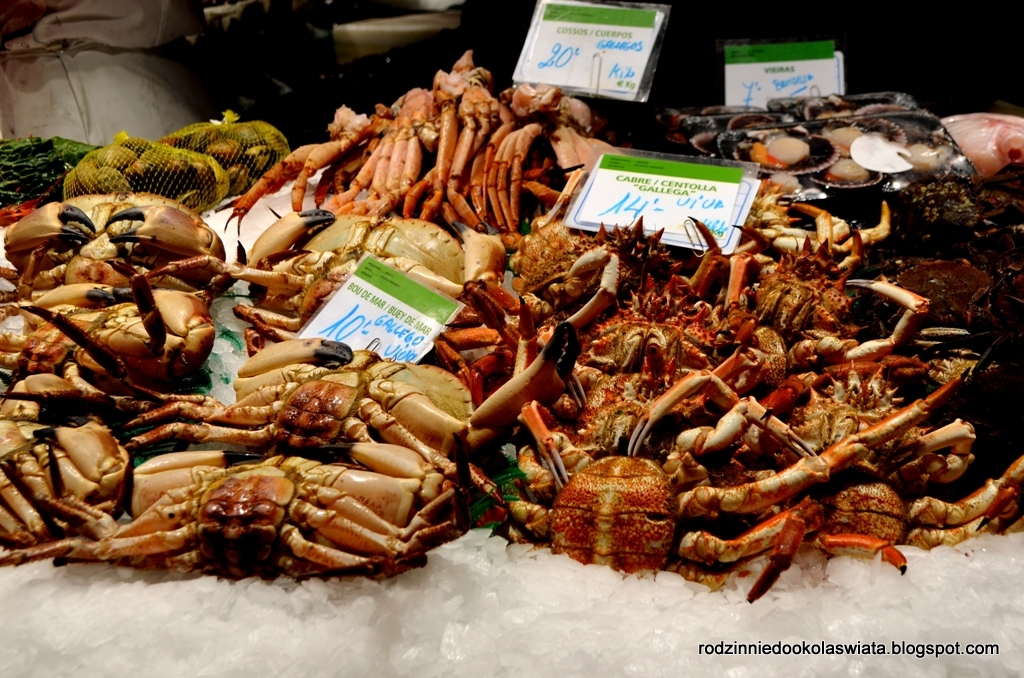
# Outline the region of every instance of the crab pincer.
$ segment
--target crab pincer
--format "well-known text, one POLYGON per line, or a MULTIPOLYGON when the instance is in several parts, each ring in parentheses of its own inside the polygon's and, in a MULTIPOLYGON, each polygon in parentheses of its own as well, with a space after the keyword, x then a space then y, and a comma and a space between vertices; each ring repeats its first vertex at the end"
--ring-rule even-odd
POLYGON ((123 221, 141 221, 142 225, 130 229, 120 234, 110 237, 111 243, 143 243, 173 254, 185 256, 208 254, 223 259, 224 255, 223 245, 214 232, 199 219, 183 211, 167 205, 151 205, 128 208, 113 215, 107 220, 107 225, 123 221))
MULTIPOLYGON (((470 420, 471 435, 495 428, 505 428, 514 425, 523 406, 534 399, 544 405, 550 405, 562 395, 580 353, 581 347, 574 328, 567 322, 562 322, 556 328, 553 335, 539 355, 525 370, 511 379, 486 400, 474 413, 470 420)), ((479 445, 474 442, 471 446, 475 448, 479 445)))

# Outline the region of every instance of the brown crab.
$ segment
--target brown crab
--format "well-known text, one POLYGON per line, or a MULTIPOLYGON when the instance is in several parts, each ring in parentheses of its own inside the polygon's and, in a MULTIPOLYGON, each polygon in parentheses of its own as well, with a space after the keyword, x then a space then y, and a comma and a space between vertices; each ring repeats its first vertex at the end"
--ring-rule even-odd
MULTIPOLYGON (((110 265, 111 260, 123 258, 144 272, 185 257, 204 255, 223 261, 224 249, 221 240, 202 220, 196 212, 172 200, 154 194, 121 194, 82 196, 58 203, 51 203, 39 208, 8 229, 4 236, 5 253, 18 271, 19 289, 22 298, 33 299, 62 284, 97 283, 115 286, 127 284, 128 276, 110 265)), ((167 276, 158 281, 162 286, 194 292, 209 285, 214 278, 209 271, 193 272, 180 276, 167 276)))
MULTIPOLYGON (((239 466, 228 466, 231 455, 219 452, 176 453, 153 458, 136 469, 132 508, 136 518, 120 525, 99 512, 84 516, 77 534, 2 554, 0 566, 50 558, 78 561, 102 561, 148 569, 160 568, 203 572, 231 578, 352 574, 385 577, 424 564, 426 550, 459 536, 468 526, 468 505, 459 485, 441 478, 435 469, 413 452, 402 448, 374 449, 350 450, 351 455, 374 471, 347 464, 326 464, 299 457, 278 457, 239 466)), ((63 499, 50 502, 57 507, 69 502, 63 499)))

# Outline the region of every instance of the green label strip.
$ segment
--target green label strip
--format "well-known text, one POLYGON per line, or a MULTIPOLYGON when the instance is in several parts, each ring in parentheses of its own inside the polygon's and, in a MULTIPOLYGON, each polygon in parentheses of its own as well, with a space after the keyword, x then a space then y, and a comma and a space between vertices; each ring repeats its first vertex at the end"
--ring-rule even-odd
POLYGON ((725 47, 725 64, 731 64, 817 60, 826 59, 833 59, 835 54, 835 44, 833 40, 824 41, 771 44, 737 45, 730 45, 725 47))
POLYGON ((616 171, 624 171, 665 176, 732 183, 738 184, 742 181, 743 172, 741 168, 724 167, 715 165, 705 165, 613 154, 604 154, 599 168, 616 171))
POLYGON ((546 4, 543 17, 543 21, 553 21, 607 25, 644 28, 653 28, 656 19, 657 11, 649 10, 622 8, 610 8, 570 5, 546 4))
POLYGON ((459 306, 455 303, 427 288, 410 280, 401 273, 372 258, 367 258, 359 266, 354 275, 426 316, 444 325, 459 306))

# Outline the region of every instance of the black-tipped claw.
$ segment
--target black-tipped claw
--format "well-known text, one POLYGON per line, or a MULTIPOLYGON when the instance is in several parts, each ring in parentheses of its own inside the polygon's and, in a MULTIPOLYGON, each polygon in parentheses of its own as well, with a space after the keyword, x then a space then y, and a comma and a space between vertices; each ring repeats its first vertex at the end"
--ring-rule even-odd
POLYGON ((354 357, 352 349, 345 343, 333 341, 323 341, 319 347, 313 351, 314 357, 329 364, 334 363, 341 365, 345 365, 350 364, 354 357))
POLYGON ((109 291, 117 302, 130 302, 134 300, 134 296, 130 287, 114 287, 109 291))
POLYGON ((575 367, 575 363, 581 352, 582 348, 577 336, 575 328, 568 321, 562 321, 556 328, 551 339, 545 346, 541 353, 542 360, 556 360, 556 371, 560 378, 564 380, 570 375, 575 367))
POLYGON ((157 240, 154 236, 139 236, 136 229, 132 229, 119 235, 108 238, 110 242, 115 243, 141 242, 157 240))
POLYGON ((89 238, 79 230, 69 226, 63 226, 61 229, 61 239, 68 241, 72 244, 77 245, 82 245, 89 242, 89 238))
POLYGON ((226 451, 223 454, 228 466, 232 466, 238 464, 255 463, 263 460, 265 458, 262 455, 258 454, 242 452, 226 451))
POLYGON ((485 221, 481 220, 480 222, 485 228, 487 235, 501 235, 500 231, 489 223, 485 221))
POLYGON ((236 261, 243 265, 247 265, 248 261, 247 253, 244 247, 241 242, 236 242, 236 261))
POLYGON ((355 443, 334 443, 336 444, 324 445, 317 448, 305 449, 302 453, 304 457, 323 463, 333 463, 342 460, 350 460, 350 452, 355 443))
POLYGON ((34 439, 39 440, 55 440, 56 434, 56 429, 53 427, 46 427, 44 428, 37 429, 32 432, 34 439))
POLYGON ((96 233, 96 227, 90 218, 79 208, 66 204, 58 215, 58 218, 62 224, 67 225, 72 222, 79 223, 94 233, 96 233))
POLYGON ((321 209, 311 209, 297 213, 304 225, 309 229, 313 229, 333 224, 337 218, 335 214, 329 211, 321 209))
POLYGON ((111 216, 107 221, 107 225, 121 221, 145 221, 146 215, 145 211, 138 207, 133 207, 121 211, 111 216))
POLYGON ((117 303, 117 298, 114 292, 101 289, 94 289, 86 291, 85 296, 88 301, 95 304, 99 304, 105 306, 117 303))

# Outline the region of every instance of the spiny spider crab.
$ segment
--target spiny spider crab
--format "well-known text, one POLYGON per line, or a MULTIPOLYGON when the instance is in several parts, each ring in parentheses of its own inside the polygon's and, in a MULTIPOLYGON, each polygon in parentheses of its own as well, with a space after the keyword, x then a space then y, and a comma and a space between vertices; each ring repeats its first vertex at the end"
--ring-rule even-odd
MULTIPOLYGON (((155 457, 135 469, 132 496, 127 502, 134 519, 121 525, 102 512, 82 510, 74 535, 0 554, 0 566, 50 558, 66 561, 102 561, 148 569, 160 568, 202 572, 230 578, 359 574, 384 578, 423 564, 427 550, 459 536, 468 528, 467 465, 464 453, 458 456, 454 477, 446 479, 413 451, 389 445, 357 445, 345 450, 356 464, 326 464, 299 457, 277 457, 238 466, 228 466, 237 455, 215 451, 175 453, 155 457)), ((75 505, 66 497, 49 502, 56 509, 75 505)))
MULTIPOLYGON (((126 286, 128 277, 109 263, 121 257, 143 273, 180 258, 201 255, 223 260, 224 250, 221 240, 194 211, 172 200, 156 195, 142 193, 82 196, 39 208, 8 229, 4 237, 5 254, 18 271, 5 277, 18 281, 20 298, 35 299, 46 291, 64 284, 99 283, 114 286, 126 286)), ((211 285, 212 276, 209 271, 190 271, 179 277, 165 277, 155 281, 162 286, 193 292, 211 285)))
POLYGON ((756 292, 756 307, 754 311, 758 321, 775 329, 789 345, 789 362, 794 368, 803 369, 819 361, 830 363, 853 361, 876 360, 890 354, 893 349, 910 341, 929 314, 929 303, 926 298, 885 281, 852 280, 837 268, 823 247, 812 255, 807 245, 799 257, 784 255, 781 263, 772 271, 762 276, 756 292), (889 338, 872 340, 861 343, 852 338, 857 329, 848 323, 852 298, 845 295, 848 287, 868 289, 904 307, 904 314, 889 338))
MULTIPOLYGON (((749 601, 762 596, 787 567, 807 534, 816 534, 814 545, 828 553, 871 556, 881 551, 884 559, 902 569, 906 562, 892 544, 907 543, 928 547, 941 543, 955 543, 985 528, 985 521, 998 518, 989 530, 1007 530, 1019 514, 1017 499, 1024 474, 1024 459, 970 497, 952 505, 927 496, 907 505, 887 483, 882 491, 865 482, 850 483, 852 470, 867 462, 869 468, 881 468, 877 454, 926 420, 959 386, 963 378, 958 376, 927 397, 887 413, 876 423, 859 425, 817 454, 792 428, 775 419, 753 398, 740 399, 715 428, 696 429, 679 434, 675 472, 668 462, 664 469, 652 460, 614 455, 592 462, 589 455, 544 428, 544 422, 524 410, 523 419, 532 431, 537 444, 520 452, 520 463, 529 478, 522 500, 510 502, 510 515, 535 538, 551 541, 552 548, 584 562, 599 562, 627 571, 668 568, 709 585, 721 585, 728 571, 721 565, 742 562, 770 550, 769 563, 749 593, 749 601), (737 441, 751 423, 800 456, 799 461, 777 472, 763 471, 756 480, 732 486, 711 486, 707 471, 694 461, 699 454, 720 449, 719 442, 737 441), (908 525, 894 537, 890 532, 866 533, 869 520, 846 516, 849 512, 879 511, 908 525), (830 480, 845 471, 846 485, 830 492, 830 480), (733 538, 722 538, 707 530, 716 525, 722 531, 744 532, 733 538)), ((967 442, 954 434, 952 440, 927 440, 911 449, 915 454, 967 442)), ((694 373, 686 378, 690 393, 706 387, 714 375, 694 373)), ((634 434, 634 449, 644 438, 634 434)))

